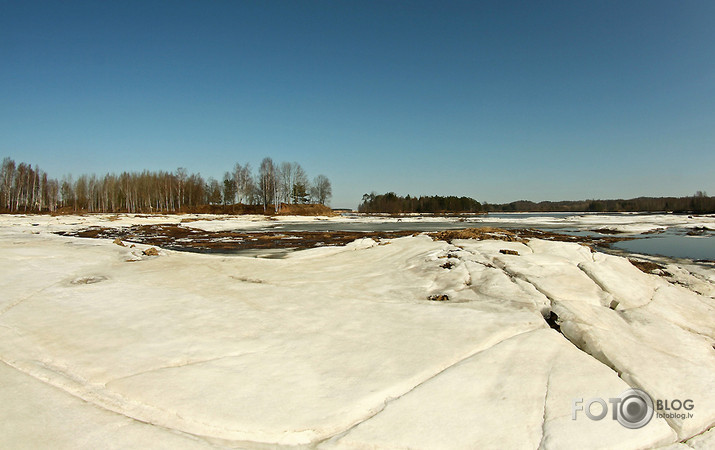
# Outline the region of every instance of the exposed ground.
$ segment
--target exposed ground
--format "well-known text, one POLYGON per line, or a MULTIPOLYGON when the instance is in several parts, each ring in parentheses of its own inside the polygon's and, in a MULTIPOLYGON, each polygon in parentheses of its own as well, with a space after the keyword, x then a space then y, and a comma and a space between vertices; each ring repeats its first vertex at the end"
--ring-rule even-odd
POLYGON ((57 232, 61 235, 66 236, 89 238, 119 239, 128 243, 139 243, 159 246, 170 249, 179 250, 235 251, 254 249, 301 249, 332 245, 345 245, 359 238, 387 239, 416 234, 412 231, 382 232, 358 232, 342 231, 320 232, 255 232, 209 231, 172 224, 164 225, 142 225, 123 228, 101 227, 91 227, 77 231, 57 232))
MULTIPOLYGON (((413 230, 357 232, 345 231, 260 231, 252 232, 230 231, 209 231, 190 227, 191 221, 182 221, 190 225, 172 224, 138 225, 127 227, 94 226, 76 230, 56 232, 60 235, 87 238, 118 239, 131 243, 138 243, 161 246, 165 248, 180 250, 233 251, 256 249, 303 249, 331 245, 345 245, 357 239, 366 238, 378 240, 421 234, 413 230)), ((563 242, 581 243, 590 247, 605 246, 614 242, 630 239, 626 237, 617 238, 611 237, 576 236, 531 229, 518 229, 510 230, 488 227, 481 227, 428 233, 432 238, 450 242, 455 239, 491 239, 516 242, 525 242, 534 238, 563 242)))
POLYGON ((469 228, 453 230, 446 230, 429 234, 437 239, 444 240, 450 242, 456 239, 473 239, 482 240, 486 239, 499 240, 514 242, 528 242, 529 239, 541 239, 562 242, 570 242, 583 244, 592 248, 595 246, 607 246, 612 243, 631 239, 633 238, 627 237, 581 236, 558 233, 530 228, 522 229, 505 229, 490 227, 482 227, 478 228, 469 228))

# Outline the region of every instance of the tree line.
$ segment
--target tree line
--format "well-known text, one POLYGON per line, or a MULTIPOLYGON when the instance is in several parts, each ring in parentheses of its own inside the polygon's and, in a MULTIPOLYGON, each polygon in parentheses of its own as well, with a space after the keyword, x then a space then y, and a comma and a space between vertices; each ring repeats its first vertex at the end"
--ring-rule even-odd
POLYGON ((373 213, 473 213, 482 212, 482 205, 477 200, 467 197, 445 196, 428 196, 412 197, 408 195, 404 197, 398 195, 393 192, 389 192, 385 194, 379 194, 373 193, 369 194, 364 194, 361 202, 358 208, 358 212, 373 213))
POLYGON ((698 214, 715 213, 715 197, 711 197, 701 190, 694 195, 686 197, 642 197, 626 200, 622 199, 610 200, 552 201, 535 202, 523 200, 502 204, 482 204, 471 197, 441 196, 422 196, 418 197, 400 196, 392 192, 381 194, 372 193, 364 195, 357 211, 367 213, 468 213, 493 212, 654 212, 667 211, 679 213, 694 213, 698 214))
POLYGON ((189 173, 184 167, 172 172, 160 171, 124 172, 120 174, 90 175, 80 175, 76 179, 71 175, 65 175, 59 180, 50 177, 36 166, 22 162, 17 164, 11 158, 5 157, 0 168, 0 210, 7 212, 55 212, 59 210, 95 212, 187 212, 204 205, 259 205, 266 211, 280 212, 282 205, 316 203, 326 205, 332 196, 331 181, 324 175, 319 175, 311 180, 298 162, 286 162, 276 163, 269 157, 263 158, 257 173, 253 173, 250 164, 237 163, 231 171, 226 171, 221 181, 211 177, 205 180, 199 173, 189 173))
POLYGON ((536 202, 523 200, 502 204, 484 204, 484 210, 488 212, 657 212, 694 213, 698 214, 715 213, 715 198, 702 191, 697 191, 694 196, 678 197, 641 197, 630 199, 593 200, 571 201, 562 201, 554 202, 550 201, 536 202))

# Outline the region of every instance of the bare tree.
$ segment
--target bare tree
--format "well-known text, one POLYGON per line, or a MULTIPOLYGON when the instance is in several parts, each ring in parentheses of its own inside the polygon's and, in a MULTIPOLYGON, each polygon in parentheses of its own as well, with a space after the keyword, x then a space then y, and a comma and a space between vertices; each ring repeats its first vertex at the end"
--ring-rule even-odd
POLYGON ((206 199, 208 203, 214 205, 221 204, 222 200, 222 192, 221 187, 218 181, 213 178, 209 178, 205 190, 207 198, 206 199))
POLYGON ((306 173, 299 163, 295 162, 293 164, 292 162, 294 175, 291 186, 291 198, 293 203, 307 203, 309 194, 309 181, 306 173))
POLYGON ((319 175, 314 178, 314 180, 310 190, 311 196, 315 202, 325 205, 327 204, 332 196, 332 187, 330 182, 328 178, 324 175, 319 175))
POLYGON ((251 203, 252 199, 250 198, 253 193, 254 187, 253 179, 251 171, 250 164, 241 165, 240 163, 236 163, 234 167, 233 178, 238 203, 251 203))
POLYGON ((56 179, 50 179, 48 182, 48 190, 49 204, 48 202, 49 211, 52 212, 56 211, 58 205, 59 193, 59 185, 56 179))
POLYGON ((198 173, 189 173, 183 168, 178 168, 174 173, 161 171, 124 172, 119 175, 107 174, 101 176, 81 174, 75 180, 71 175, 62 177, 61 182, 51 178, 37 166, 24 163, 15 164, 11 158, 4 158, 0 170, 0 208, 10 212, 23 211, 32 212, 53 211, 61 207, 69 207, 76 211, 99 212, 163 212, 178 211, 208 204, 231 204, 237 201, 257 205, 262 204, 265 210, 273 204, 277 213, 283 204, 296 203, 307 203, 309 192, 317 202, 326 203, 331 197, 330 181, 323 175, 317 176, 311 188, 304 170, 297 162, 276 164, 269 156, 262 160, 257 176, 252 173, 249 165, 236 164, 232 172, 226 172, 222 180, 208 179, 207 183, 198 173))
MULTIPOLYGON (((277 204, 286 203, 290 203, 290 198, 293 176, 293 166, 287 162, 283 162, 278 166, 277 175, 277 191, 278 197, 277 204)), ((280 208, 277 206, 277 210, 280 208)))
POLYGON ((187 172, 185 168, 179 167, 176 172, 176 176, 178 184, 178 208, 180 211, 183 203, 184 195, 184 186, 186 182, 187 176, 187 172))
POLYGON ((276 200, 276 173, 274 163, 270 157, 265 157, 260 164, 258 179, 259 189, 264 210, 265 211, 270 203, 271 204, 276 200))
POLYGON ((0 189, 2 189, 2 196, 3 206, 9 210, 11 209, 13 195, 12 194, 13 185, 16 169, 15 163, 11 158, 7 157, 3 160, 0 179, 1 184, 0 189))

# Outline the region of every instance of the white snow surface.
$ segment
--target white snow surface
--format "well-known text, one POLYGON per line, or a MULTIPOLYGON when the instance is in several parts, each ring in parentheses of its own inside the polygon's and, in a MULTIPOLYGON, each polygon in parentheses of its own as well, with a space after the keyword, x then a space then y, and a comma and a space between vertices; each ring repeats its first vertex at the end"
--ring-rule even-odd
POLYGON ((526 226, 542 226, 546 225, 562 227, 569 227, 587 230, 601 230, 629 234, 637 234, 665 230, 672 227, 689 229, 700 228, 715 230, 715 215, 696 215, 692 216, 677 214, 649 214, 627 213, 600 214, 590 213, 549 214, 528 216, 516 213, 512 214, 500 214, 500 218, 492 215, 480 216, 467 220, 471 222, 490 222, 516 224, 522 224, 526 226))
MULTIPOLYGON (((176 216, 99 215, 85 216, 2 216, 0 221, 0 448, 179 448, 309 446, 332 448, 637 448, 652 447, 709 448, 715 422, 715 281, 712 268, 670 263, 671 280, 643 273, 621 257, 597 253, 579 244, 532 240, 527 243, 463 240, 447 243, 422 235, 379 242, 365 238, 344 246, 298 251, 281 260, 160 250, 160 256, 143 256, 144 244, 132 250, 105 240, 62 237, 51 233, 87 227, 179 222, 176 216), (572 420, 573 400, 617 397, 629 387, 643 389, 654 399, 691 399, 694 405, 691 418, 653 418, 643 429, 627 430, 610 417, 593 422, 581 412, 572 420), (557 315, 560 332, 550 328, 544 318, 557 315), (449 301, 430 301, 429 296, 448 295, 449 301), (502 254, 500 250, 515 250, 519 255, 502 254)), ((264 217, 185 216, 187 226, 213 230, 265 227, 264 217)), ((277 220, 353 220, 344 218, 281 218, 277 220)), ((672 226, 666 217, 653 226, 672 226)))
POLYGON ((41 215, 6 215, 0 222, 4 226, 18 226, 23 227, 34 226, 36 230, 70 231, 91 226, 109 226, 116 227, 136 225, 169 224, 179 223, 183 226, 208 231, 251 231, 277 225, 285 228, 294 225, 314 224, 318 223, 347 224, 361 223, 374 224, 384 224, 436 222, 450 222, 468 227, 483 224, 501 224, 522 227, 536 227, 540 226, 563 227, 585 230, 604 230, 628 235, 659 231, 671 228, 715 230, 715 215, 695 215, 616 213, 610 214, 581 213, 529 215, 521 213, 501 213, 496 215, 437 216, 410 214, 398 216, 376 214, 372 215, 298 216, 231 215, 209 214, 96 214, 55 216, 41 215))

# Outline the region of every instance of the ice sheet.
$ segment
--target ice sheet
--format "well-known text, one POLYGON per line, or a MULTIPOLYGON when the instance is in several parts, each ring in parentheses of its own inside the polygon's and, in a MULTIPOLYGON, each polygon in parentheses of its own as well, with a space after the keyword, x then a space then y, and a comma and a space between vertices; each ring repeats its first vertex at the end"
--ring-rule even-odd
MULTIPOLYGON (((462 240, 446 243, 423 235, 380 242, 365 238, 345 246, 299 251, 282 260, 160 251, 158 256, 143 256, 143 244, 134 249, 114 245, 109 240, 60 237, 52 231, 101 224, 176 223, 176 216, 105 216, 0 216, 0 400, 3 405, 0 446, 15 447, 27 441, 34 447, 124 447, 151 440, 155 447, 294 445, 417 447, 588 447, 596 445, 636 448, 712 439, 698 436, 715 423, 715 379, 713 273, 703 266, 668 264, 669 278, 642 273, 622 257, 594 253, 582 245, 536 240, 527 243, 462 240), (689 398, 695 402, 694 418, 682 420, 654 420, 640 431, 630 432, 613 421, 570 420, 572 397, 617 396, 629 386, 643 389, 656 399, 689 398), (64 412, 61 423, 74 432, 59 432, 58 410, 64 412), (561 333, 548 328, 556 313, 561 333)), ((265 219, 212 217, 193 218, 228 226, 230 221, 261 222, 265 219)))

